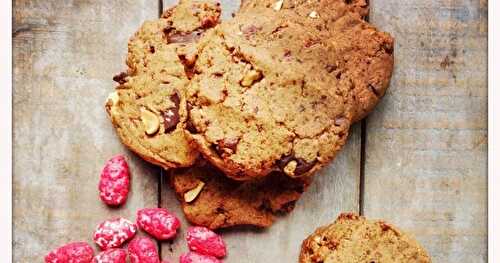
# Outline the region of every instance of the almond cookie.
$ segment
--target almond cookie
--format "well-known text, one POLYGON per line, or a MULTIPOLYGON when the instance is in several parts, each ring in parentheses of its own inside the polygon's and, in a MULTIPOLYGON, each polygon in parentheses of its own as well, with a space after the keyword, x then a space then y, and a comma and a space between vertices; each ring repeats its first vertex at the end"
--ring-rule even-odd
POLYGON ((335 262, 356 263, 430 263, 431 260, 426 251, 412 238, 395 227, 385 222, 378 220, 368 220, 363 217, 350 213, 341 214, 333 224, 319 228, 303 242, 299 260, 300 263, 331 263, 335 262))
POLYGON ((369 11, 369 6, 367 0, 243 0, 241 5, 240 12, 255 12, 251 9, 263 7, 271 8, 276 11, 287 10, 287 9, 293 11, 303 17, 309 16, 311 12, 328 11, 322 16, 318 16, 322 21, 328 23, 331 19, 343 14, 347 11, 359 15, 360 18, 367 18, 369 11))
MULTIPOLYGON (((302 17, 293 9, 282 9, 278 11, 271 7, 254 6, 250 11, 238 13, 234 19, 219 25, 205 35, 197 46, 198 58, 194 64, 193 75, 188 92, 189 131, 203 156, 230 177, 237 180, 247 180, 263 177, 274 171, 280 171, 292 177, 309 176, 330 162, 345 143, 350 125, 361 116, 355 90, 360 86, 385 89, 392 70, 392 39, 388 34, 380 32, 347 9, 332 18, 327 28, 320 18, 323 14, 319 9, 315 15, 302 17), (373 75, 365 72, 373 69, 373 75)), ((336 4, 340 1, 328 1, 336 4)))
MULTIPOLYGON (((392 56, 389 59, 384 53, 374 54, 374 50, 369 50, 368 47, 379 47, 381 43, 377 44, 363 42, 368 39, 364 37, 355 38, 353 34, 350 34, 346 40, 353 41, 351 50, 343 50, 346 52, 345 57, 349 58, 344 66, 345 74, 349 76, 353 82, 352 94, 354 107, 353 106, 354 113, 353 120, 358 121, 365 117, 376 105, 384 95, 389 83, 393 67, 392 56)), ((314 19, 308 22, 313 22, 312 26, 325 29, 335 27, 336 21, 347 13, 363 19, 367 17, 369 12, 369 7, 366 0, 352 0, 348 1, 342 0, 265 0, 254 1, 249 0, 244 1, 240 12, 247 12, 251 13, 255 9, 264 6, 271 8, 278 12, 282 10, 287 10, 295 12, 301 20, 314 19)), ((391 37, 382 36, 382 39, 374 40, 380 42, 387 47, 387 53, 391 54, 393 45, 391 37)), ((332 64, 327 64, 330 70, 334 70, 332 64)), ((333 32, 324 30, 324 32, 333 32)), ((364 33, 371 33, 367 31, 364 33)))
POLYGON ((147 161, 166 168, 190 166, 198 155, 184 132, 184 122, 187 116, 185 94, 189 79, 185 69, 192 59, 194 43, 206 29, 215 26, 218 22, 220 14, 220 8, 218 3, 206 0, 204 1, 182 1, 175 7, 165 12, 161 19, 145 22, 139 30, 129 41, 127 61, 128 70, 118 75, 113 79, 120 84, 109 97, 106 103, 106 109, 119 136, 124 144, 147 161))
POLYGON ((238 225, 252 225, 260 227, 269 227, 278 216, 293 210, 295 203, 309 185, 309 181, 301 179, 293 179, 286 176, 274 173, 263 179, 245 182, 232 180, 208 164, 208 162, 192 168, 172 170, 170 176, 170 182, 182 204, 184 214, 191 223, 212 229, 225 228, 238 225))

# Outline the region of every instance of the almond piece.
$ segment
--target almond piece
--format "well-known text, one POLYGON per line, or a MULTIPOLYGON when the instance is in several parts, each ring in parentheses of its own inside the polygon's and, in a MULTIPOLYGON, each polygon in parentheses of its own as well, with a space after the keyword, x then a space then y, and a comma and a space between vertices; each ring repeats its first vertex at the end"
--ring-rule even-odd
POLYGON ((111 115, 115 115, 117 113, 116 110, 116 105, 118 104, 119 100, 119 96, 116 90, 108 95, 106 102, 106 107, 111 115))
POLYGON ((152 135, 156 133, 159 129, 160 125, 160 122, 157 116, 157 115, 150 111, 143 108, 141 108, 141 119, 145 127, 145 133, 148 135, 152 135))
POLYGON ((310 18, 318 18, 319 16, 317 12, 316 11, 312 11, 309 15, 310 18))
POLYGON ((199 195, 203 188, 205 184, 204 182, 200 181, 196 187, 188 191, 189 192, 184 193, 184 200, 188 203, 189 203, 195 200, 198 195, 199 195))
POLYGON ((262 73, 256 70, 252 70, 246 73, 246 74, 241 81, 241 85, 245 87, 249 87, 250 86, 256 81, 260 80, 262 77, 262 73))
POLYGON ((284 0, 279 0, 273 5, 273 9, 277 11, 281 10, 284 0))

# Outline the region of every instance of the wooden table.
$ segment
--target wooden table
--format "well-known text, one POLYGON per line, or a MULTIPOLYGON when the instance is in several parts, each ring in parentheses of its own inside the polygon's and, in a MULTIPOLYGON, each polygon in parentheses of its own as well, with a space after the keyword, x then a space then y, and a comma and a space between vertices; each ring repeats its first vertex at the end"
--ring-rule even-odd
MULTIPOLYGON (((353 127, 349 142, 335 162, 318 176, 311 188, 298 203, 294 213, 281 219, 271 228, 264 230, 241 228, 223 231, 230 252, 226 262, 296 262, 302 239, 316 227, 330 222, 342 211, 356 211, 373 218, 384 218, 411 233, 427 248, 435 262, 487 262, 487 0, 371 0, 370 21, 396 38, 396 66, 390 89, 380 105, 365 121, 353 127)), ((172 5, 174 1, 142 0, 15 0, 14 5, 14 216, 14 262, 40 262, 47 251, 69 241, 82 240, 91 242, 91 233, 98 222, 113 216, 123 216, 134 219, 137 208, 162 206, 171 209, 182 217, 178 202, 162 178, 160 169, 144 162, 121 145, 103 109, 104 99, 113 88, 112 75, 123 69, 128 39, 144 20, 157 18, 162 9, 172 5), (109 209, 100 202, 96 191, 99 173, 105 160, 117 153, 127 153, 133 175, 132 190, 127 205, 120 209, 109 209)), ((187 250, 184 239, 185 223, 181 235, 172 243, 161 244, 162 257, 177 262, 178 255, 187 250)), ((227 0, 223 3, 225 10, 237 8, 238 2, 227 0)))

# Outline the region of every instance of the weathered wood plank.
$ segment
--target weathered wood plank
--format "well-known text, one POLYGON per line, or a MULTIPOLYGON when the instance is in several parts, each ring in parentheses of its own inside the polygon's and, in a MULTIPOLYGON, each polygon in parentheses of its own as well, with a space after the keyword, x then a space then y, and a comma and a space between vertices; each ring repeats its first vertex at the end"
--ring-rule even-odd
POLYGON ((487 0, 440 0, 436 1, 408 0, 372 0, 370 21, 395 36, 397 45, 395 49, 396 67, 391 87, 382 103, 368 119, 367 123, 364 212, 367 216, 386 219, 413 233, 429 251, 434 262, 486 262, 487 256, 487 74, 487 0))
MULTIPOLYGON (((301 241, 319 226, 329 223, 336 218, 341 211, 359 211, 359 186, 360 170, 361 128, 359 124, 352 129, 349 142, 333 163, 316 176, 314 183, 298 202, 294 211, 290 214, 280 219, 270 228, 261 230, 242 228, 221 231, 228 246, 228 256, 224 262, 252 263, 257 262, 297 262, 301 241)), ((162 207, 165 207, 179 215, 183 221, 183 226, 179 235, 173 243, 163 243, 162 248, 162 254, 165 259, 176 261, 179 255, 188 250, 185 241, 185 232, 189 223, 183 218, 181 209, 171 188, 165 182, 162 186, 162 207)), ((238 10, 238 1, 230 0, 221 0, 223 11, 223 19, 229 19, 232 13, 238 10)), ((174 5, 177 0, 163 0, 164 9, 174 5)))
POLYGON ((14 262, 40 262, 48 251, 66 242, 83 240, 90 242, 95 225, 102 220, 115 216, 124 216, 134 220, 136 209, 146 206, 156 206, 159 169, 149 165, 124 149, 114 132, 103 107, 107 95, 113 88, 112 76, 123 69, 128 39, 145 19, 155 19, 158 14, 158 1, 99 1, 95 0, 67 1, 16 0, 14 9, 14 153, 14 262), (97 186, 100 170, 104 162, 113 155, 126 152, 133 176, 132 190, 125 208, 109 209, 98 199, 97 186))

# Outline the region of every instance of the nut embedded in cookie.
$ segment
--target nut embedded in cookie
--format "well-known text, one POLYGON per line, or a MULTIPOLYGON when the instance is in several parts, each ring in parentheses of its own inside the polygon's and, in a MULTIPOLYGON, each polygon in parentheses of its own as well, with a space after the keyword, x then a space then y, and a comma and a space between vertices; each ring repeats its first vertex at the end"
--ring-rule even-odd
POLYGON ((236 180, 251 180, 267 176, 271 172, 279 170, 293 177, 310 176, 333 160, 345 143, 351 124, 371 111, 387 87, 392 72, 393 56, 387 46, 392 47, 392 38, 386 34, 378 31, 366 22, 343 1, 323 0, 311 4, 303 2, 295 9, 289 6, 277 12, 268 6, 256 4, 238 13, 233 20, 223 23, 205 35, 198 44, 198 58, 195 63, 188 94, 190 135, 204 157, 228 176, 236 180), (317 10, 324 10, 339 7, 334 14, 319 15, 317 10), (238 142, 230 147, 223 147, 228 140, 238 142), (288 156, 293 156, 293 160, 280 165, 288 156), (254 13, 259 13, 263 19, 254 20, 254 13), (375 95, 371 86, 377 87, 375 95))
POLYGON ((191 166, 199 154, 191 141, 184 132, 187 115, 185 94, 191 74, 189 63, 193 63, 196 58, 195 43, 204 33, 208 29, 216 25, 219 21, 221 11, 219 2, 208 0, 181 0, 178 5, 166 11, 161 18, 153 21, 146 21, 130 40, 128 46, 127 64, 128 69, 113 78, 118 84, 115 92, 111 93, 106 103, 106 110, 117 133, 123 144, 147 161, 167 169, 191 166))
POLYGON ((339 216, 334 223, 319 228, 312 234, 308 238, 303 241, 299 261, 301 263, 317 263, 322 262, 326 263, 341 262, 369 262, 392 263, 400 262, 417 263, 430 263, 431 260, 426 251, 411 237, 389 224, 379 220, 370 220, 352 213, 344 213, 339 216))
POLYGON ((274 173, 263 179, 246 182, 235 181, 227 177, 215 168, 210 166, 206 161, 198 163, 195 167, 179 170, 172 170, 170 176, 170 183, 183 207, 183 211, 188 221, 196 225, 207 227, 211 229, 225 228, 240 225, 252 225, 260 227, 269 227, 278 216, 291 212, 295 204, 310 183, 310 180, 298 179, 293 179, 278 173, 274 173), (194 194, 186 199, 187 194, 195 190, 194 194), (198 193, 199 185, 203 185, 203 189, 198 193), (194 200, 190 199, 195 196, 194 200))

